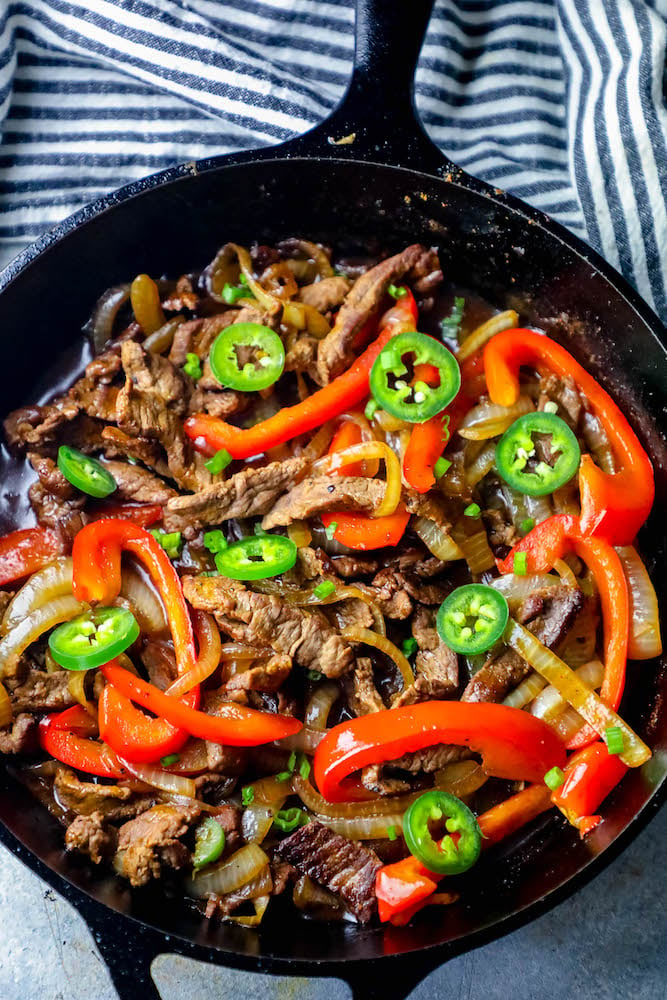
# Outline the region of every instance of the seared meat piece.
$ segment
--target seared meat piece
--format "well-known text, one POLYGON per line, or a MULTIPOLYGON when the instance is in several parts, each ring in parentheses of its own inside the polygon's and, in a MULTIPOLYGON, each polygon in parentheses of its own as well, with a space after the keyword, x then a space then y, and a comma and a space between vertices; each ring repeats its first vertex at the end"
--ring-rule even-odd
POLYGON ((372 918, 376 906, 375 885, 376 874, 381 865, 380 860, 372 850, 337 834, 318 822, 312 822, 298 830, 282 841, 275 850, 277 854, 302 874, 310 876, 313 880, 341 897, 347 907, 361 923, 366 923, 372 918))
POLYGON ((59 766, 56 771, 53 789, 54 796, 61 806, 78 815, 90 815, 97 812, 103 815, 106 820, 128 820, 148 810, 155 802, 155 795, 137 793, 125 786, 114 784, 103 785, 79 780, 73 771, 63 766, 59 766))
POLYGON ((540 379, 540 395, 538 403, 538 409, 543 411, 546 404, 551 401, 558 404, 558 415, 567 422, 571 429, 577 430, 584 405, 574 380, 571 376, 566 376, 562 379, 554 375, 548 375, 540 379))
POLYGON ((320 476, 306 478, 278 500, 276 504, 263 519, 262 526, 265 530, 287 525, 296 520, 304 520, 314 516, 334 510, 356 511, 371 513, 381 504, 385 490, 385 484, 378 480, 363 477, 341 476, 320 476))
POLYGON ((381 565, 381 560, 376 557, 364 555, 351 554, 332 557, 332 564, 336 572, 342 577, 355 579, 361 576, 375 574, 379 569, 381 565))
POLYGON ((483 511, 482 515, 487 534, 490 547, 494 550, 503 547, 511 548, 517 540, 516 529, 510 519, 505 517, 502 510, 495 508, 490 508, 483 511))
POLYGON ((398 795, 409 791, 411 787, 409 782, 397 777, 389 777, 384 774, 384 764, 375 764, 363 768, 360 773, 360 781, 364 788, 376 794, 384 796, 398 795))
POLYGON ((105 468, 115 478, 117 489, 112 496, 113 500, 119 499, 139 503, 165 505, 171 497, 176 496, 176 491, 165 483, 160 478, 144 468, 124 462, 114 461, 106 461, 105 468))
POLYGON ((68 827, 65 836, 65 843, 68 851, 77 851, 88 855, 95 864, 99 864, 103 859, 112 857, 116 850, 118 835, 116 829, 105 822, 105 816, 98 810, 89 815, 78 815, 68 827))
POLYGON ((404 489, 402 497, 407 509, 412 514, 432 520, 443 532, 449 532, 451 524, 447 515, 444 499, 439 495, 433 492, 421 494, 409 489, 404 489))
POLYGON ((237 392, 233 390, 224 390, 220 386, 220 391, 206 390, 198 384, 194 389, 189 400, 188 411, 191 414, 204 412, 212 416, 225 420, 234 415, 246 411, 253 397, 247 393, 237 392))
POLYGON ((77 403, 65 397, 53 403, 41 406, 28 406, 13 411, 4 421, 5 434, 10 447, 23 451, 31 449, 42 451, 55 443, 60 436, 61 431, 79 415, 80 409, 77 403))
MULTIPOLYGON (((70 389, 68 393, 69 398, 78 404, 81 411, 91 417, 108 422, 115 422, 116 405, 119 390, 117 386, 107 384, 106 380, 100 380, 93 376, 86 375, 75 383, 70 389)), ((121 370, 120 358, 115 352, 108 355, 112 361, 113 370, 111 377, 121 370)), ((94 365, 103 361, 103 355, 91 364, 94 365)), ((88 366, 87 372, 92 366, 88 366)))
POLYGON ((319 340, 307 334, 303 334, 290 341, 291 337, 286 344, 285 371, 293 371, 299 373, 306 373, 315 380, 317 374, 316 363, 319 340))
POLYGON ((184 489, 198 489, 211 482, 211 475, 205 467, 203 457, 195 453, 191 443, 184 433, 183 424, 192 383, 166 359, 158 355, 149 355, 137 344, 131 341, 122 343, 121 355, 127 381, 118 396, 116 416, 120 429, 131 435, 158 441, 166 452, 170 476, 184 489))
POLYGON ((290 657, 278 653, 264 662, 249 668, 232 676, 225 686, 227 690, 252 690, 271 693, 277 691, 290 674, 292 667, 292 663, 290 657))
POLYGON ((443 571, 447 564, 424 551, 419 549, 411 549, 398 555, 397 564, 397 568, 400 572, 412 575, 421 579, 427 579, 432 577, 443 571))
POLYGON ((70 694, 68 686, 71 675, 68 671, 62 670, 50 673, 34 669, 30 669, 24 682, 14 689, 10 695, 14 712, 44 712, 61 711, 75 704, 77 700, 70 694))
POLYGON ((420 295, 426 295, 432 293, 443 280, 443 275, 436 250, 432 248, 421 255, 411 273, 411 283, 414 292, 420 295))
POLYGON ((379 712, 385 709, 384 703, 375 685, 371 659, 366 657, 358 657, 353 671, 344 678, 344 687, 349 708, 358 716, 379 712))
POLYGON ((411 572, 401 572, 388 565, 376 574, 369 589, 377 599, 384 614, 393 619, 403 619, 408 617, 412 610, 412 600, 422 604, 430 605, 441 604, 449 592, 450 588, 438 583, 424 583, 411 572))
POLYGON ((165 514, 165 526, 168 531, 182 530, 189 534, 204 526, 221 524, 225 520, 263 515, 270 511, 280 495, 294 483, 307 468, 308 462, 302 458, 293 458, 282 462, 275 462, 263 467, 248 467, 223 481, 215 483, 195 494, 174 497, 168 504, 165 514))
POLYGON ((353 655, 351 647, 331 626, 321 612, 302 609, 288 604, 276 597, 253 592, 223 577, 190 576, 183 579, 183 587, 186 598, 194 607, 212 612, 221 628, 236 640, 261 649, 268 647, 293 659, 296 664, 306 669, 315 669, 330 677, 338 677, 352 667, 353 655))
POLYGON ((400 694, 394 703, 395 707, 433 699, 444 699, 452 696, 458 687, 458 656, 440 639, 435 626, 436 611, 420 605, 416 608, 412 623, 412 633, 419 647, 415 660, 416 675, 414 683, 400 694))
POLYGON ((313 284, 302 287, 299 292, 299 300, 311 306, 323 314, 338 308, 343 302, 351 286, 349 280, 342 276, 332 276, 321 280, 313 284))
MULTIPOLYGON (((559 586, 534 593, 522 603, 515 617, 531 631, 545 645, 550 648, 557 647, 567 634, 583 605, 582 591, 571 587, 559 586)), ((462 696, 462 701, 500 701, 529 674, 532 668, 514 650, 507 650, 498 657, 490 660, 472 677, 462 696)))
POLYGON ((36 717, 30 714, 19 714, 15 718, 10 729, 0 729, 0 754, 30 754, 35 752, 39 749, 38 736, 38 721, 36 717))
POLYGON ((46 492, 61 500, 68 501, 80 496, 82 505, 87 498, 80 495, 62 473, 53 459, 41 455, 37 452, 32 452, 27 455, 29 461, 38 476, 39 482, 46 492))
POLYGON ((438 744, 407 754, 391 763, 391 767, 417 774, 419 772, 431 773, 440 770, 450 763, 470 757, 472 753, 465 747, 438 744))
POLYGON ((386 297, 389 285, 400 280, 416 269, 423 275, 425 254, 432 262, 432 252, 415 243, 400 253, 383 261, 361 276, 352 287, 338 313, 334 326, 328 335, 320 342, 318 350, 318 382, 326 384, 351 365, 354 359, 353 345, 357 336, 367 321, 377 313, 386 297))
POLYGON ((101 449, 109 459, 128 457, 141 462, 152 469, 161 477, 170 477, 170 472, 162 449, 158 442, 144 437, 134 437, 114 426, 106 426, 101 433, 101 449))
POLYGON ((86 497, 80 495, 78 499, 64 500, 46 490, 40 481, 29 486, 28 495, 31 507, 40 526, 58 529, 61 533, 63 538, 63 548, 70 544, 77 533, 87 523, 88 518, 82 509, 86 502, 86 497))
POLYGON ((326 606, 322 609, 328 620, 332 622, 340 630, 350 627, 361 628, 372 628, 374 624, 373 614, 367 604, 360 599, 349 599, 326 606))
POLYGON ((180 838, 186 835, 199 816, 201 810, 195 805, 174 806, 170 805, 157 805, 120 827, 115 866, 118 872, 129 880, 132 886, 145 885, 152 877, 159 878, 164 865, 178 870, 191 862, 191 854, 180 838))
POLYGON ((196 309, 199 297, 193 286, 193 281, 188 275, 183 275, 177 280, 175 288, 170 294, 168 298, 162 300, 162 306, 164 310, 172 312, 180 312, 184 310, 192 311, 196 309))

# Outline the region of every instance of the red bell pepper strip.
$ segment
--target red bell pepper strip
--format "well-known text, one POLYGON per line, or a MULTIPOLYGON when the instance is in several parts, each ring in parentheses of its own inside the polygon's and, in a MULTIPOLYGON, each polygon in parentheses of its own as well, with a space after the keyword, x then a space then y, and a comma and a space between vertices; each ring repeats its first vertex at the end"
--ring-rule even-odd
POLYGON ((85 526, 75 537, 73 548, 73 593, 81 601, 108 603, 118 595, 121 585, 121 551, 130 551, 144 563, 160 594, 169 621, 179 672, 183 673, 195 667, 196 657, 193 630, 178 575, 164 550, 148 531, 126 520, 104 519, 85 526))
POLYGON ((314 759, 314 776, 321 793, 329 802, 346 801, 345 780, 354 772, 368 765, 399 759, 405 754, 441 743, 468 747, 482 755, 484 769, 488 774, 513 780, 539 781, 551 767, 565 763, 565 748, 556 733, 545 723, 526 712, 499 704, 443 701, 396 708, 350 720, 328 730, 317 748, 314 759))
POLYGON ((4 585, 32 574, 66 551, 64 540, 58 532, 48 528, 35 527, 14 531, 0 538, 0 585, 4 585))
POLYGON ((618 472, 610 474, 599 469, 588 454, 582 457, 579 474, 582 530, 584 534, 594 534, 605 539, 614 546, 631 544, 651 510, 655 491, 652 465, 630 425, 616 404, 599 384, 563 347, 546 337, 529 330, 517 329, 496 334, 485 346, 484 361, 489 395, 494 403, 511 406, 519 397, 519 369, 525 365, 552 372, 561 377, 571 376, 587 398, 593 411, 603 425, 620 468, 618 472))
POLYGON ((364 551, 396 546, 402 537, 409 521, 411 515, 400 502, 393 514, 377 518, 372 518, 365 514, 341 512, 320 515, 324 527, 329 527, 334 521, 337 525, 333 538, 349 548, 364 551))
POLYGON ((98 723, 91 713, 86 710, 82 705, 78 704, 55 715, 49 715, 50 726, 54 729, 66 730, 80 736, 95 736, 99 733, 98 723))
POLYGON ((117 505, 105 504, 90 512, 90 516, 95 520, 102 518, 118 518, 128 520, 142 527, 146 527, 161 520, 163 516, 163 508, 157 504, 121 504, 117 505))
MULTIPOLYGON (((600 537, 584 537, 578 518, 565 515, 556 515, 539 524, 515 546, 506 559, 497 563, 501 573, 512 572, 515 553, 526 552, 526 568, 529 573, 545 572, 553 567, 555 560, 572 551, 584 561, 593 574, 600 597, 603 622, 603 639, 605 672, 599 696, 610 707, 617 711, 624 690, 630 620, 630 609, 627 581, 622 564, 615 550, 600 537)), ((592 727, 585 726, 568 742, 568 748, 580 748, 598 738, 592 727)))
POLYGON ((58 728, 53 723, 60 719, 58 715, 45 717, 39 725, 39 742, 43 750, 57 760, 69 766, 87 773, 103 777, 119 779, 129 777, 128 773, 112 750, 104 744, 78 735, 68 729, 58 728))
POLYGON ((158 716, 187 731, 190 735, 232 746, 255 746, 275 741, 297 733, 303 726, 297 718, 259 711, 232 703, 222 705, 215 716, 191 708, 181 700, 168 695, 149 683, 112 662, 101 667, 102 674, 121 694, 158 716))
MULTIPOLYGON (((112 684, 106 684, 99 700, 99 730, 101 738, 121 757, 135 763, 156 763, 163 757, 180 751, 190 738, 188 731, 173 725, 164 718, 153 718, 135 707, 129 699, 118 691, 112 684)), ((183 703, 193 709, 199 708, 199 687, 197 686, 181 698, 183 703)))
MULTIPOLYGON (((351 420, 345 420, 336 431, 329 447, 328 454, 333 454, 344 450, 360 443, 362 438, 361 429, 358 424, 351 420)), ((350 463, 337 469, 332 470, 331 474, 353 476, 364 476, 363 462, 356 463, 350 463)))
POLYGON ((460 424, 465 414, 473 404, 462 388, 444 412, 421 424, 414 424, 403 460, 403 474, 408 485, 420 493, 425 493, 435 485, 434 466, 460 424))
POLYGON ((565 769, 565 783, 552 793, 552 801, 573 825, 579 829, 582 836, 591 830, 600 821, 600 817, 592 815, 594 811, 629 770, 618 755, 609 754, 605 743, 599 741, 586 747, 571 757, 565 769))
MULTIPOLYGON (((428 901, 429 897, 436 889, 441 877, 431 872, 411 854, 409 857, 380 869, 376 877, 376 890, 380 920, 401 926, 408 922, 428 901), (428 892, 429 884, 434 887, 428 892)), ((538 783, 530 786, 479 816, 478 823, 483 835, 482 848, 485 849, 515 832, 543 812, 552 807, 551 793, 544 784, 538 783)))
POLYGON ((236 459, 246 458, 262 453, 299 435, 312 430, 358 405, 368 396, 370 371, 377 356, 388 341, 401 332, 415 329, 417 311, 413 296, 409 293, 400 299, 382 318, 380 334, 348 370, 325 386, 294 406, 283 408, 273 416, 250 428, 242 429, 205 414, 196 414, 185 421, 185 430, 199 451, 210 454, 224 448, 236 459))

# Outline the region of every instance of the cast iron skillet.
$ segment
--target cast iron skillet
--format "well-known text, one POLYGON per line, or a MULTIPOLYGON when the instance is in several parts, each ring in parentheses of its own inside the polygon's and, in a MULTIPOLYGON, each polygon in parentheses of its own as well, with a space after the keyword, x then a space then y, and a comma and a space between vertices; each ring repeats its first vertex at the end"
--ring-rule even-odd
MULTIPOLYGON (((635 292, 597 255, 546 216, 464 174, 436 150, 415 119, 411 95, 414 70, 431 9, 431 0, 412 0, 407 13, 401 0, 358 0, 355 70, 345 100, 325 124, 281 147, 183 165, 124 188, 76 214, 21 254, 0 277, 0 384, 4 412, 34 397, 36 383, 75 340, 102 289, 139 272, 178 274, 209 261, 222 242, 273 241, 294 234, 331 243, 397 249, 416 241, 439 246, 447 280, 475 289, 500 306, 518 300, 527 316, 562 341, 624 404, 656 466, 657 496, 654 514, 641 534, 659 592, 666 592, 665 532, 659 519, 666 500, 664 432, 667 377, 662 325, 635 292), (355 132, 352 144, 331 143, 355 132)), ((547 817, 504 848, 484 857, 461 904, 422 918, 416 927, 401 930, 320 925, 281 914, 280 899, 259 932, 208 924, 189 913, 178 899, 166 900, 160 886, 137 893, 62 850, 62 828, 0 767, 0 839, 34 871, 76 905, 91 926, 122 999, 158 996, 149 974, 150 959, 164 950, 247 969, 347 978, 356 998, 400 1000, 439 963, 515 928, 562 899, 607 864, 659 808, 667 788, 667 684, 661 663, 641 665, 641 691, 627 696, 623 711, 657 752, 641 770, 630 774, 605 806, 605 822, 584 844, 555 817, 547 817)))

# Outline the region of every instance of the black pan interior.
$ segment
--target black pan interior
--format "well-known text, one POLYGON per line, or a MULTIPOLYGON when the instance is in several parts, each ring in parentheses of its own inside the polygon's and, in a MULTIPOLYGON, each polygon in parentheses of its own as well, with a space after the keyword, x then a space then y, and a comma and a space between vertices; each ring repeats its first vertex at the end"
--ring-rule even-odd
MULTIPOLYGON (((658 591, 664 595, 667 570, 662 512, 667 498, 665 475, 667 366, 655 319, 627 289, 619 292, 585 251, 576 252, 563 242, 560 229, 541 224, 500 199, 494 200, 459 184, 402 169, 348 161, 292 159, 215 166, 126 199, 68 232, 12 277, 0 297, 0 389, 4 412, 34 398, 35 388, 57 370, 59 357, 75 343, 94 302, 103 289, 142 271, 173 276, 205 265, 225 240, 273 242, 293 234, 351 249, 398 249, 415 240, 438 246, 447 281, 474 289, 499 306, 518 304, 528 319, 562 341, 616 397, 630 415, 656 467, 657 497, 653 514, 641 537, 658 591)), ((667 769, 667 683, 662 663, 645 663, 623 712, 656 751, 652 761, 623 781, 605 808, 605 822, 584 844, 556 818, 547 818, 495 855, 489 853, 460 905, 420 919, 415 929, 361 930, 352 926, 328 926, 283 920, 279 907, 258 933, 227 926, 209 928, 174 899, 164 903, 159 892, 131 892, 118 882, 62 852, 62 832, 4 770, 0 770, 0 820, 28 850, 69 881, 113 909, 134 916, 166 933, 202 944, 233 961, 232 953, 249 962, 292 959, 325 963, 403 953, 439 943, 453 951, 466 947, 489 929, 584 875, 589 864, 612 846, 639 817, 653 811, 664 794, 667 769)), ((5 490, 3 507, 13 503, 5 490)))

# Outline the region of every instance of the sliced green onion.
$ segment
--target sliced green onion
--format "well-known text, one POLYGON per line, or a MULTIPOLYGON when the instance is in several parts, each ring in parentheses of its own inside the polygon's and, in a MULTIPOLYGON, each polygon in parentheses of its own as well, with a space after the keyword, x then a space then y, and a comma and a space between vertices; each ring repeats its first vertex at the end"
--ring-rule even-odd
POLYGON ((319 600, 323 600, 335 592, 336 586, 334 582, 326 579, 316 586, 313 591, 313 595, 319 600))
POLYGON ((176 763, 180 760, 180 755, 177 753, 172 753, 161 758, 160 763, 162 767, 169 767, 176 763))
POLYGON ((253 786, 246 786, 242 788, 242 804, 246 806, 250 805, 254 800, 255 794, 253 786))
POLYGON ((526 575, 527 571, 527 556, 525 552, 517 552, 514 557, 513 568, 514 575, 526 575))
POLYGON ((205 533, 203 537, 204 547, 213 554, 226 550, 228 544, 221 529, 215 529, 205 533))
POLYGON ((436 479, 442 478, 452 465, 451 461, 441 456, 436 462, 434 468, 434 474, 436 479))
POLYGON ((416 653, 419 647, 415 637, 409 637, 404 639, 401 645, 401 649, 404 655, 409 658, 416 653))
POLYGON ((364 413, 367 420, 372 420, 375 414, 379 408, 379 405, 375 399, 371 398, 368 402, 365 408, 364 413))
POLYGON ((196 353, 186 353, 186 361, 183 367, 184 373, 195 380, 201 378, 203 373, 200 359, 196 353))
POLYGON ((387 827, 387 836, 390 841, 395 841, 398 837, 397 826, 393 824, 387 827))
POLYGON ((533 518, 527 518, 522 521, 520 525, 520 529, 523 534, 527 534, 535 527, 535 522, 533 518))
POLYGON ((295 769, 297 761, 297 755, 296 751, 292 751, 288 759, 287 767, 289 771, 293 773, 295 769))
POLYGON ((304 810, 297 807, 293 807, 288 809, 278 811, 274 818, 274 825, 283 832, 287 833, 291 833, 299 827, 310 823, 310 818, 304 810))
POLYGON ((466 507, 464 511, 464 515, 473 518, 478 518, 481 513, 481 509, 479 505, 475 503, 472 503, 466 507))
POLYGON ((320 672, 312 669, 307 671, 307 676, 311 681, 318 682, 322 680, 324 675, 320 672))
POLYGON ((557 766, 555 766, 544 775, 544 783, 553 791, 557 790, 558 788, 562 786, 565 780, 565 775, 562 769, 557 766))
POLYGON ((278 773, 275 777, 277 781, 282 783, 290 780, 292 776, 292 771, 283 771, 278 773))
POLYGON ((328 540, 333 540, 336 531, 338 527, 338 522, 332 521, 325 529, 325 534, 328 540))
POLYGON ((169 557, 171 559, 175 559, 180 555, 182 547, 182 535, 180 531, 167 533, 158 529, 151 529, 150 533, 160 545, 169 557))
POLYGON ((243 283, 237 286, 234 286, 229 283, 225 283, 222 293, 222 298, 226 304, 233 305, 241 298, 254 297, 250 289, 243 283))
POLYGON ((454 338, 458 337, 463 315, 465 304, 465 298, 461 297, 455 297, 453 306, 449 316, 441 320, 440 324, 443 336, 454 338))
POLYGON ((302 779, 307 780, 310 775, 311 771, 311 765, 309 761, 303 756, 299 766, 299 773, 302 779))
POLYGON ((232 462, 232 456, 225 448, 218 451, 209 459, 204 464, 208 471, 213 475, 219 474, 232 462))
POLYGON ((390 284, 387 290, 389 295, 393 298, 397 300, 406 296, 409 290, 404 286, 397 286, 393 284, 390 284))
POLYGON ((625 744, 622 730, 618 727, 608 727, 605 732, 605 739, 608 751, 610 755, 619 755, 623 753, 625 748, 625 744))

